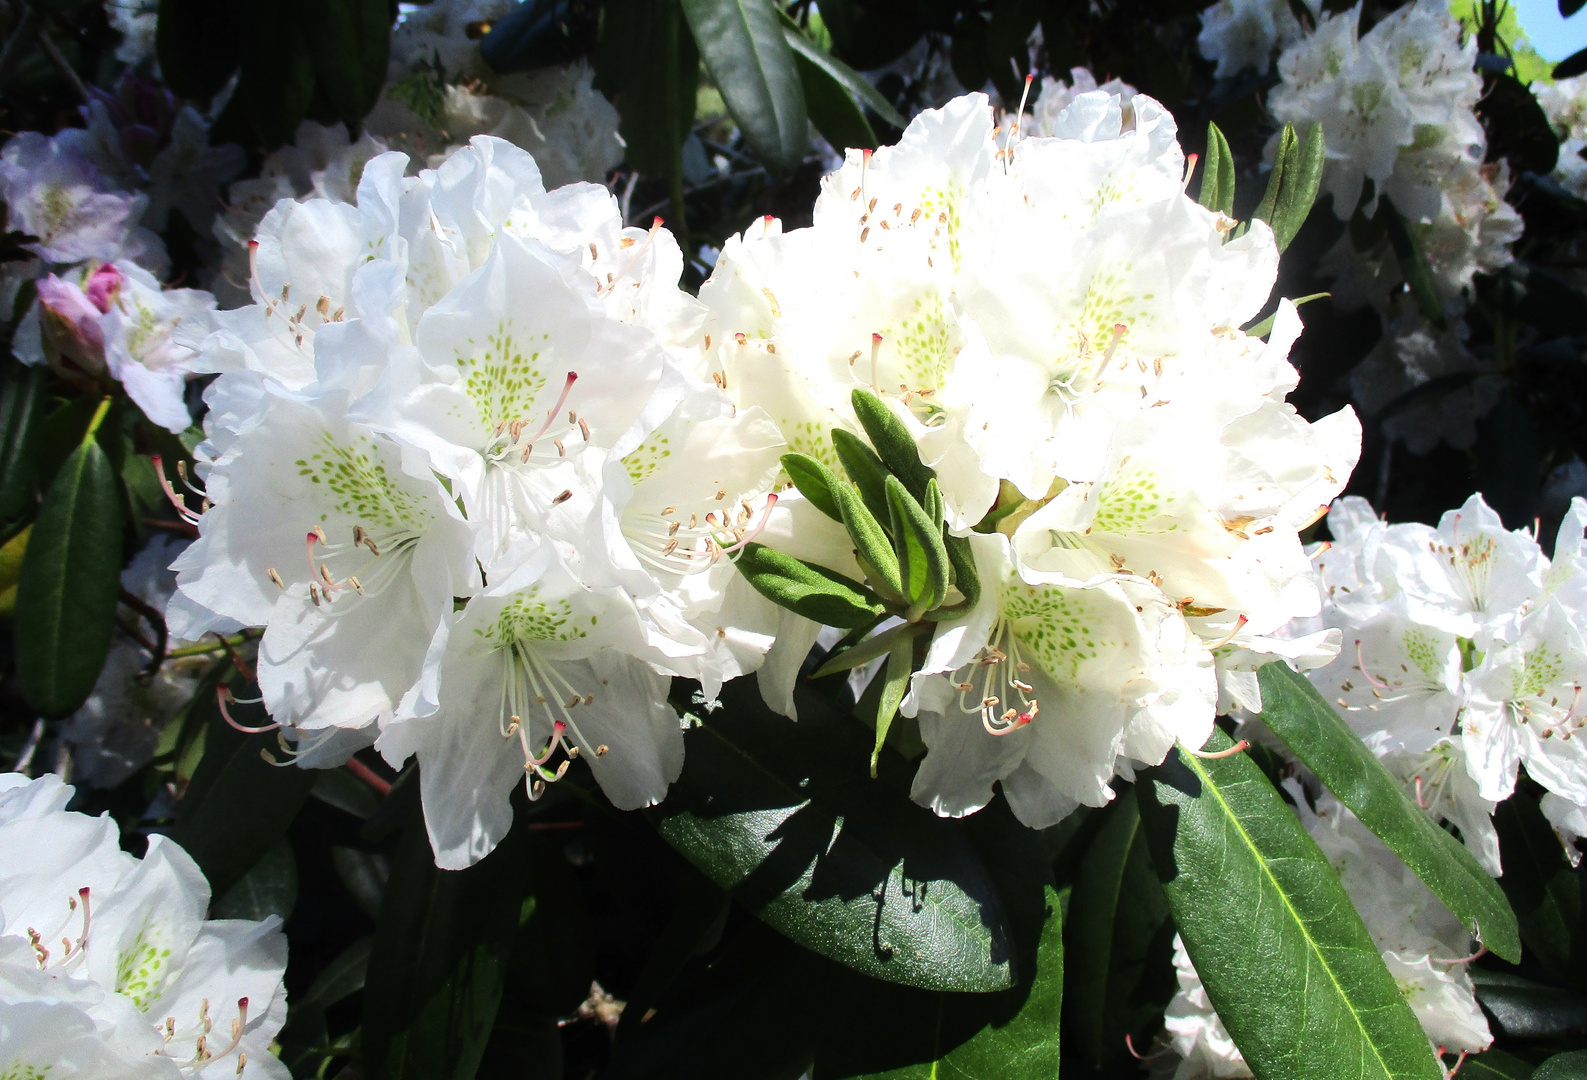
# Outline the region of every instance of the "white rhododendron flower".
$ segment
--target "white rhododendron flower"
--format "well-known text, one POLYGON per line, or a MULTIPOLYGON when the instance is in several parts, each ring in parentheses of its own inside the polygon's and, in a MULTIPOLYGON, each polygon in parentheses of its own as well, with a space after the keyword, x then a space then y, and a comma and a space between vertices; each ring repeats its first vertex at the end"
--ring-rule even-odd
POLYGON ((9 226, 38 238, 30 248, 47 263, 76 263, 89 260, 110 261, 122 255, 149 197, 118 190, 103 174, 78 153, 36 132, 23 132, 9 139, 0 155, 0 194, 9 209, 9 226))
POLYGON ((1587 75, 1557 80, 1551 85, 1538 83, 1533 88, 1536 97, 1561 141, 1558 158, 1553 177, 1576 197, 1587 197, 1587 159, 1582 158, 1582 151, 1587 148, 1587 75))
MULTIPOLYGON (((1482 79, 1473 69, 1476 45, 1440 0, 1418 0, 1390 13, 1363 34, 1360 28, 1361 5, 1322 17, 1315 30, 1289 45, 1278 61, 1281 82, 1268 99, 1273 116, 1302 132, 1320 123, 1328 152, 1321 190, 1332 197, 1335 215, 1347 221, 1355 214, 1368 182, 1373 186, 1362 212, 1373 217, 1379 198, 1387 197, 1419 238, 1443 295, 1457 298, 1478 270, 1492 271, 1510 262, 1508 245, 1521 235, 1520 218, 1502 199, 1510 181, 1503 163, 1483 164, 1487 138, 1473 110, 1482 92, 1482 79)), ((1365 251, 1355 249, 1356 239, 1346 234, 1323 262, 1327 271, 1343 279, 1340 303, 1386 305, 1399 281, 1385 237, 1373 240, 1365 251)))
POLYGON ((177 560, 179 594, 167 616, 184 635, 262 625, 258 670, 265 708, 296 744, 300 764, 332 764, 373 741, 395 766, 416 754, 423 762, 425 816, 439 864, 458 868, 483 858, 507 832, 511 784, 521 777, 535 798, 581 754, 612 801, 630 809, 660 800, 681 766, 681 727, 666 697, 670 675, 699 679, 713 697, 724 680, 757 669, 774 642, 765 602, 736 580, 730 556, 765 523, 776 500, 783 436, 765 416, 683 369, 703 314, 678 285, 683 256, 666 230, 624 228, 613 196, 587 183, 546 191, 532 156, 504 141, 481 135, 433 169, 408 178, 402 153, 379 154, 363 167, 355 202, 285 198, 265 215, 252 250, 251 307, 217 314, 187 336, 201 351, 198 369, 221 373, 207 393, 206 441, 198 450, 206 487, 200 539, 177 560))
POLYGON ((879 392, 936 471, 951 532, 966 534, 1003 498, 1002 536, 973 538, 984 584, 980 605, 938 636, 905 711, 918 710, 930 755, 914 785, 917 799, 953 815, 980 808, 1000 780, 1022 818, 1042 825, 1109 796, 1108 781, 1135 761, 1158 762, 1178 738, 1195 747, 1206 739, 1219 695, 1213 651, 1228 648, 1223 670, 1252 697, 1256 654, 1288 653, 1297 665, 1331 657, 1333 637, 1320 636, 1313 653, 1261 642, 1292 618, 1317 613, 1314 577, 1297 536, 1340 490, 1359 454, 1359 427, 1348 409, 1310 425, 1282 400, 1298 379, 1286 356, 1301 327, 1292 304, 1281 303, 1268 342, 1239 332, 1269 296, 1278 254, 1264 223, 1225 244, 1231 222, 1188 199, 1174 120, 1154 101, 1119 84, 1077 93, 1052 83, 1043 91, 1068 105, 1040 121, 1036 138, 996 130, 986 97, 971 94, 915 118, 897 145, 850 159, 824 182, 812 227, 786 233, 770 218, 727 242, 705 287, 704 368, 741 407, 758 406, 779 426, 789 447, 841 470, 828 430, 862 431, 849 401, 856 386, 879 392), (1105 627, 1090 645, 1057 628, 1078 611, 1105 627), (1039 662, 1023 654, 1039 636, 1049 650, 1039 662))
POLYGON ((1414 313, 1389 319, 1382 341, 1349 373, 1350 385, 1356 401, 1368 415, 1378 414, 1393 404, 1396 410, 1379 418, 1386 437, 1401 440, 1413 454, 1425 454, 1441 441, 1458 449, 1471 449, 1477 438, 1476 423, 1492 409, 1501 396, 1504 384, 1490 361, 1473 354, 1466 346, 1467 329, 1464 322, 1453 319, 1447 329, 1437 330, 1414 313), (1401 399, 1432 381, 1468 373, 1472 380, 1424 402, 1407 405, 1401 399))
POLYGON ((0 775, 0 848, 12 856, 0 872, 0 1068, 5 1076, 75 1076, 101 1078, 289 1077, 289 1071, 269 1050, 288 1012, 283 983, 288 944, 275 916, 260 922, 204 919, 211 891, 198 867, 184 849, 162 836, 153 836, 142 860, 121 851, 115 821, 64 810, 74 790, 50 774, 32 781, 19 774, 0 775))
POLYGON ((1582 637, 1584 579, 1578 561, 1587 503, 1575 500, 1561 527, 1553 561, 1544 556, 1531 532, 1507 530, 1478 494, 1459 509, 1447 512, 1437 528, 1415 523, 1388 525, 1375 519, 1364 500, 1349 497, 1336 504, 1327 521, 1335 539, 1316 559, 1325 599, 1320 623, 1341 629, 1344 647, 1336 661, 1310 673, 1313 681, 1426 810, 1458 826, 1466 843, 1491 873, 1500 874, 1498 842, 1491 818, 1496 803, 1511 795, 1520 765, 1556 799, 1571 805, 1587 804, 1587 745, 1577 733, 1582 725, 1580 688, 1587 679, 1587 647, 1582 637))
MULTIPOLYGON (((1324 794, 1313 811, 1298 783, 1285 783, 1295 801, 1297 813, 1335 871, 1430 1043, 1450 1053, 1483 1051, 1493 1039, 1476 997, 1466 966, 1473 948, 1469 933, 1416 875, 1330 794, 1324 794)), ((1176 935, 1174 960, 1180 989, 1164 1013, 1171 1047, 1180 1057, 1175 1080, 1252 1076, 1239 1051, 1225 1030, 1180 939, 1176 935)))
POLYGON ((1135 88, 1115 78, 1099 85, 1093 73, 1086 67, 1071 68, 1069 80, 1049 76, 1042 79, 1040 95, 1032 107, 1032 120, 1022 122, 1021 132, 1026 135, 1048 137, 1055 134, 1059 117, 1079 95, 1099 90, 1118 97, 1123 105, 1139 94, 1135 88))
MULTIPOLYGON (((1302 37, 1303 29, 1292 9, 1290 0, 1220 0, 1200 13, 1201 29, 1196 40, 1202 56, 1216 63, 1215 77, 1228 78, 1253 68, 1258 74, 1267 75, 1276 52, 1302 37)), ((1320 6, 1317 0, 1307 0, 1306 6, 1315 20, 1320 6)))

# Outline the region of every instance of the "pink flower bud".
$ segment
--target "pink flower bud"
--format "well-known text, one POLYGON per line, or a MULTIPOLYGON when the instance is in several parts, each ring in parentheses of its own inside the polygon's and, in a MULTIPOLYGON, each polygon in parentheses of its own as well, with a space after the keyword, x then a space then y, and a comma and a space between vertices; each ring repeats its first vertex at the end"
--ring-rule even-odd
MULTIPOLYGON (((91 373, 104 371, 104 335, 100 325, 103 309, 77 286, 50 274, 36 282, 44 337, 58 358, 70 366, 91 373)), ((89 280, 92 290, 107 268, 115 276, 115 286, 119 286, 121 276, 111 267, 104 267, 89 280)), ((114 293, 101 285, 95 295, 102 297, 107 308, 114 293)))
POLYGON ((102 265, 88 278, 84 292, 88 300, 102 313, 108 312, 123 281, 122 273, 112 264, 107 263, 102 265))

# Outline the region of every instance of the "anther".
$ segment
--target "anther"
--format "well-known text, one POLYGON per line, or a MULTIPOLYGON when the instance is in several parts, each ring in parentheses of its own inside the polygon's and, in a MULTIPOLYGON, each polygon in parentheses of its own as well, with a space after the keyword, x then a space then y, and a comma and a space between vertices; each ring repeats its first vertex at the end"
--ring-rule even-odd
POLYGON ((552 505, 558 505, 570 499, 573 493, 570 489, 565 489, 552 500, 552 505))
POLYGON ((267 575, 274 584, 283 590, 286 588, 284 581, 273 567, 268 567, 266 570, 267 575))

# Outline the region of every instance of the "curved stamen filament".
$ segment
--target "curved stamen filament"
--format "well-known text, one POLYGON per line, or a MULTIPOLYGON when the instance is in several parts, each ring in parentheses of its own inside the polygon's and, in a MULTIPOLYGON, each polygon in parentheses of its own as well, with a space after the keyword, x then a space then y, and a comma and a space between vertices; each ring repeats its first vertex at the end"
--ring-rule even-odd
POLYGON ((217 700, 220 712, 225 722, 234 729, 245 734, 259 734, 279 730, 282 726, 278 721, 268 725, 254 727, 240 724, 232 717, 228 708, 228 702, 234 700, 228 687, 223 684, 216 688, 217 700))
POLYGON ((1232 746, 1222 751, 1210 752, 1193 748, 1183 743, 1180 744, 1181 748, 1195 757, 1210 760, 1217 760, 1232 757, 1248 749, 1251 745, 1248 740, 1241 739, 1232 746))
POLYGON ((975 659, 948 676, 960 694, 960 709, 967 714, 979 714, 985 731, 994 736, 1007 735, 1031 723, 1039 713, 1039 702, 1034 696, 1034 687, 1022 677, 1032 672, 1030 665, 1022 660, 1019 640, 1006 620, 999 620, 989 638, 989 642, 975 659), (979 687, 976 681, 976 674, 980 674, 979 687), (977 693, 979 697, 973 701, 971 695, 977 693))

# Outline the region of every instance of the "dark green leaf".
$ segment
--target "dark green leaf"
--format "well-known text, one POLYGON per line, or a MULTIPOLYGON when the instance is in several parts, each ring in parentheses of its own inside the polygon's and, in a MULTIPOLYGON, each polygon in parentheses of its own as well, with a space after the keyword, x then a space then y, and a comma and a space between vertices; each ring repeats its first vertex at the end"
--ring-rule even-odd
POLYGON ((1198 201, 1206 208, 1232 217, 1235 191, 1234 159, 1226 139, 1216 124, 1208 123, 1206 155, 1198 201))
POLYGON ((240 30, 236 22, 240 6, 227 3, 215 3, 211 0, 159 0, 155 44, 162 78, 173 92, 203 106, 220 91, 237 67, 241 56, 240 30))
POLYGON ((1295 147, 1285 165, 1283 183, 1270 221, 1274 231, 1276 244, 1280 252, 1285 251, 1305 222, 1316 200, 1325 163, 1325 140, 1321 125, 1314 122, 1308 130, 1303 140, 1295 147))
POLYGON ((523 1003, 542 1013, 561 1017, 575 1010, 588 997, 595 974, 595 951, 581 886, 567 857, 564 843, 547 840, 544 834, 530 832, 524 837, 524 857, 533 868, 530 896, 521 910, 520 929, 509 964, 508 984, 523 1003))
POLYGON ((290 844, 283 840, 270 850, 234 885, 223 895, 213 902, 209 917, 217 919, 244 919, 256 921, 274 915, 285 921, 295 907, 298 891, 298 877, 296 861, 290 844))
POLYGON ((935 989, 982 991, 1002 989, 1014 982, 1005 916, 985 869, 965 840, 961 822, 936 817, 884 782, 870 781, 865 772, 869 748, 858 725, 802 696, 799 724, 773 723, 754 689, 739 690, 735 682, 723 690, 725 707, 688 732, 684 771, 665 803, 650 812, 662 836, 709 877, 766 922, 805 947, 878 979, 935 989))
POLYGON ((877 137, 862 109, 841 83, 836 80, 821 66, 811 60, 806 51, 823 56, 796 31, 788 31, 788 38, 803 89, 806 108, 811 122, 832 147, 840 154, 850 148, 874 149, 879 145, 877 137))
POLYGON ((1386 229, 1402 277, 1412 298, 1425 319, 1441 329, 1445 324, 1442 305, 1427 257, 1418 238, 1387 196, 1379 198, 1376 217, 1386 229))
POLYGON ((1523 789, 1498 805, 1493 817, 1500 843, 1503 874, 1499 881, 1517 916, 1522 939, 1532 957, 1546 966, 1554 975, 1580 988, 1587 988, 1587 926, 1583 922, 1582 884, 1584 871, 1569 866, 1558 839, 1532 795, 1523 789))
POLYGON ((928 627, 929 623, 899 624, 884 631, 845 647, 834 646, 834 653, 809 677, 813 680, 853 668, 890 653, 894 645, 902 639, 911 639, 928 627))
MULTIPOLYGON (((1500 72, 1489 74, 1484 81, 1484 93, 1476 108, 1487 135, 1487 160, 1508 159, 1513 174, 1530 172, 1545 176, 1554 170, 1560 151, 1560 144, 1548 116, 1532 91, 1512 74, 1500 72)), ((1506 192, 1500 191, 1498 197, 1503 198, 1506 192)))
POLYGON ((1298 164, 1299 152, 1297 135, 1292 125, 1286 123, 1280 133, 1273 165, 1264 194, 1253 214, 1253 218, 1272 223, 1280 192, 1290 171, 1298 164))
POLYGON ((813 506, 828 517, 836 521, 842 520, 838 506, 831 493, 831 488, 841 481, 819 461, 806 455, 798 453, 786 453, 781 458, 783 467, 796 487, 813 506))
POLYGON ((1535 982, 1518 975, 1475 967, 1471 972, 1477 998, 1497 1026, 1495 1033, 1499 1038, 1538 1039, 1571 1037, 1579 1038, 1587 1034, 1587 999, 1573 992, 1535 982))
MULTIPOLYGON (((676 0, 609 0, 604 6, 602 37, 594 55, 595 85, 615 101, 621 118, 619 130, 626 144, 626 162, 632 168, 650 174, 669 175, 681 169, 681 147, 693 126, 699 77, 699 55, 676 0)), ((681 190, 681 171, 676 178, 681 190)))
MULTIPOLYGON (((1152 857, 1186 948, 1221 1019, 1258 1080, 1293 1078, 1442 1078, 1443 1073, 1420 1027, 1329 863, 1257 766, 1246 755, 1204 760, 1175 749, 1163 765, 1145 770, 1136 788, 1152 857)), ((1232 742, 1216 730, 1208 750, 1228 750, 1232 742)))
POLYGON ((1259 670, 1264 722, 1337 797, 1427 884, 1452 912, 1497 955, 1512 962, 1520 961, 1521 945, 1516 919, 1500 887, 1463 845, 1420 809, 1306 677, 1282 663, 1269 663, 1259 670))
POLYGON ((681 0, 681 6, 707 69, 750 148, 775 172, 790 173, 799 167, 808 143, 808 121, 798 72, 773 0, 681 0))
POLYGON ((44 386, 49 370, 42 366, 28 366, 13 362, 9 364, 0 380, 0 542, 10 539, 31 519, 37 506, 36 488, 38 473, 35 440, 44 386))
POLYGON ((904 596, 912 611, 921 612, 937 607, 945 600, 951 570, 941 528, 908 492, 896 477, 888 476, 887 485, 891 522, 904 596))
POLYGON ((1532 1075, 1533 1080, 1587 1080, 1587 1051, 1578 1050, 1554 1055, 1540 1064, 1532 1075))
POLYGON ((1029 37, 1041 19, 1043 0, 997 0, 987 27, 986 42, 988 69, 995 86, 1008 104, 1013 105, 1019 101, 1023 87, 1023 78, 1030 66, 1029 37))
POLYGON ((508 962, 529 885, 529 864, 523 857, 521 824, 483 861, 461 872, 437 869, 423 823, 416 820, 405 830, 382 906, 369 961, 363 1013, 362 1044, 366 1074, 376 1080, 436 1080, 474 1076, 496 1018, 508 962))
POLYGON ((899 128, 906 127, 907 121, 881 93, 865 78, 848 65, 830 55, 799 31, 792 19, 779 9, 788 43, 798 57, 817 67, 833 82, 837 84, 862 106, 874 112, 886 123, 899 128))
POLYGON ((337 115, 350 125, 362 119, 374 105, 385 80, 387 70, 391 26, 388 0, 299 0, 303 17, 312 21, 313 31, 305 36, 317 86, 337 115))
POLYGON ((1574 53, 1553 68, 1552 77, 1556 80, 1570 78, 1587 73, 1587 47, 1574 53))
POLYGON ((387 859, 379 854, 336 844, 330 848, 331 862, 337 876, 359 907, 373 918, 378 918, 391 870, 387 859))
POLYGON ((89 438, 73 451, 48 487, 24 555, 15 604, 16 666, 25 696, 36 711, 48 716, 63 716, 77 709, 91 693, 109 649, 120 588, 122 530, 120 489, 111 461, 95 439, 89 438))
POLYGON ((824 625, 848 628, 860 625, 881 613, 882 607, 865 586, 833 571, 813 565, 752 542, 747 544, 735 560, 735 565, 757 591, 780 606, 824 625))
POLYGON ((928 483, 935 475, 934 471, 922 462, 917 445, 906 427, 878 396, 863 388, 855 388, 851 394, 852 406, 884 467, 901 480, 911 496, 918 500, 924 500, 928 483))
POLYGON ((913 671, 914 637, 900 637, 889 652, 887 663, 881 677, 881 685, 875 717, 875 738, 870 761, 871 777, 876 778, 879 758, 889 730, 910 683, 913 671))
POLYGON ((1461 1064, 1459 1075, 1465 1080, 1529 1080, 1533 1075, 1535 1066, 1502 1050, 1490 1049, 1480 1054, 1469 1057, 1461 1064))
POLYGON ((372 936, 354 942, 323 969, 305 993, 289 1002, 293 1011, 323 1010, 344 1000, 365 987, 368 963, 374 940, 372 936))
POLYGON ((313 785, 315 773, 292 765, 272 765, 263 760, 260 752, 281 753, 272 733, 243 734, 224 722, 212 691, 193 703, 194 717, 207 719, 203 756, 183 798, 171 836, 199 863, 216 895, 223 894, 282 839, 313 785))
POLYGON ((1567 18, 1573 15, 1580 10, 1587 2, 1587 0, 1558 0, 1558 9, 1561 16, 1567 18))
POLYGON ((1166 897, 1153 872, 1133 788, 1116 798, 1099 832, 1082 858, 1067 917, 1070 991, 1065 1000, 1071 1049, 1090 1066, 1102 1071, 1119 1062, 1125 1053, 1126 1033, 1142 1045, 1160 1022, 1162 1011, 1177 987, 1172 965, 1172 926, 1166 897))
POLYGON ((315 798, 362 820, 368 820, 378 807, 380 800, 369 786, 360 781, 344 768, 317 770, 311 793, 315 798))
POLYGON ((943 607, 927 615, 931 618, 948 618, 974 607, 979 601, 981 588, 972 550, 966 537, 944 535, 944 542, 952 572, 952 583, 960 592, 963 598, 960 602, 950 607, 943 607))
POLYGON ((708 943, 721 935, 731 904, 729 895, 690 867, 678 883, 678 895, 667 922, 663 925, 631 991, 626 996, 626 1005, 615 1035, 618 1040, 631 1035, 690 959, 704 951, 708 943))

